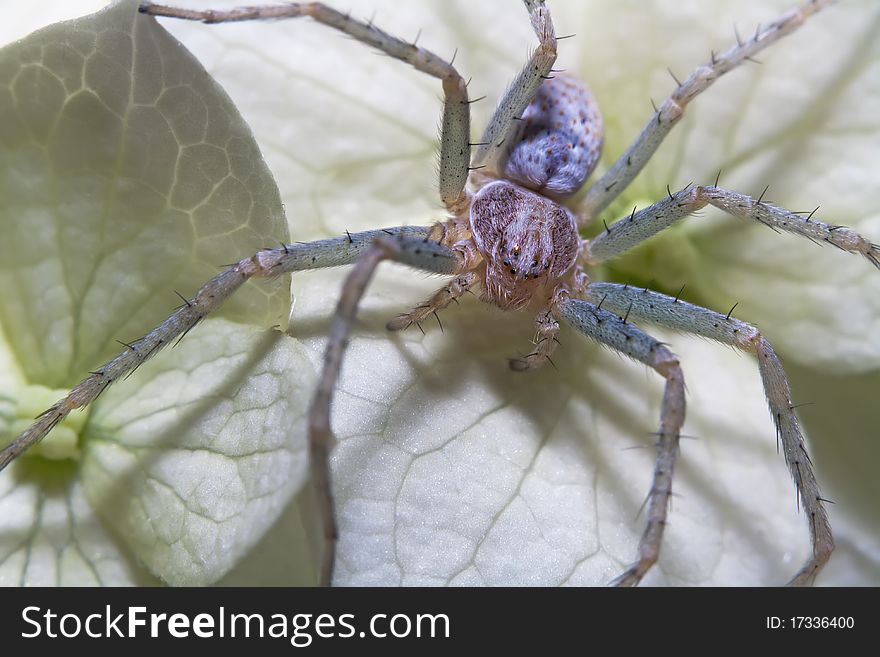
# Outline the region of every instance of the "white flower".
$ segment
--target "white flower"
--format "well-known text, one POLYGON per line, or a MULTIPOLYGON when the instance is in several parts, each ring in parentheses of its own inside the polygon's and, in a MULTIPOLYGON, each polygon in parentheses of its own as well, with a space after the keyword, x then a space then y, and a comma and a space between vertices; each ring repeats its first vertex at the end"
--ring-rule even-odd
MULTIPOLYGON (((370 288, 349 350, 332 414, 338 445, 332 463, 341 536, 336 579, 340 584, 604 584, 635 557, 642 519, 635 517, 649 487, 661 383, 653 374, 564 332, 556 368, 520 376, 508 371, 505 359, 528 347, 532 318, 505 314, 471 300, 443 313, 444 330, 387 335, 383 322, 427 296, 439 283, 389 264, 370 288)), ((291 331, 296 341, 240 324, 246 313, 206 323, 103 396, 88 417, 82 466, 24 462, 0 476, 0 580, 11 583, 144 582, 155 576, 171 582, 291 583, 313 582, 309 491, 292 499, 280 521, 263 537, 273 515, 303 483, 301 418, 318 365, 343 270, 295 275, 291 331), (174 446, 171 453, 150 451, 156 439, 174 446), (268 463, 242 457, 268 451, 268 463)), ((388 225, 424 224, 443 217, 434 187, 439 83, 306 20, 230 26, 164 23, 227 89, 253 131, 277 181, 293 241, 388 225)), ((880 543, 860 500, 877 498, 868 452, 879 376, 880 273, 855 257, 710 214, 684 222, 601 274, 675 290, 686 282, 685 298, 724 311, 739 300, 736 316, 759 325, 782 352, 797 395, 817 404, 802 410, 824 494, 838 502, 831 510, 840 548, 819 580, 824 583, 880 582, 880 543)), ((877 11, 869 1, 840 3, 745 67, 720 80, 693 106, 637 182, 606 215, 608 220, 663 197, 668 186, 712 181, 720 168, 723 186, 757 195, 769 183, 768 199, 797 211, 822 204, 821 216, 880 240, 880 188, 874 179, 880 150, 877 11)), ((647 577, 648 584, 783 584, 796 570, 810 548, 751 358, 700 340, 646 329, 666 340, 681 357, 690 396, 674 499, 660 563, 647 577)), ((46 267, 46 286, 0 299, 0 392, 20 404, 25 383, 60 388, 76 383, 112 339, 136 338, 126 332, 129 309, 115 295, 149 299, 158 322, 174 303, 167 280, 130 292, 183 235, 113 236, 113 222, 85 238, 94 248, 40 259, 41 232, 28 244, 6 243, 46 267), (85 287, 103 293, 81 299, 64 292, 83 284, 76 264, 100 261, 107 244, 122 238, 133 250, 84 272, 101 273, 85 287), (53 358, 67 357, 62 377, 53 358), (49 352, 41 367, 30 359, 49 352)), ((607 127, 605 166, 624 149, 673 85, 667 65, 679 76, 731 45, 735 22, 745 35, 757 22, 774 19, 790 2, 549 2, 559 34, 576 34, 561 43, 558 66, 583 75, 597 93, 607 127)), ((490 97, 472 107, 477 134, 535 40, 519 2, 372 2, 378 26, 451 58, 467 78, 471 97, 490 97)), ((4 42, 58 18, 54 10, 83 14, 101 3, 38 3, 39 16, 15 13, 3 27, 4 42)), ((56 199, 68 227, 84 226, 73 182, 56 199)), ((270 288, 274 301, 252 315, 254 324, 272 324, 287 297, 270 288)), ((0 266, 0 283, 14 287, 22 267, 0 266)), ((260 245, 243 240, 241 257, 260 245)), ((188 294, 209 276, 189 280, 188 294)))

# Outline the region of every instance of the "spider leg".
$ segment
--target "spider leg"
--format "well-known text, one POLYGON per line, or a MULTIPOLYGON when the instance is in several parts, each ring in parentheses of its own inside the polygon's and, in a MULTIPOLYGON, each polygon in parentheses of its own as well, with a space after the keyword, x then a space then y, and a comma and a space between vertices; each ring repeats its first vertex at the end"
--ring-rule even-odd
POLYGON ((526 107, 531 103, 544 80, 550 74, 557 55, 557 40, 549 10, 543 0, 524 0, 534 30, 540 42, 527 63, 510 85, 505 95, 495 111, 482 137, 471 168, 485 168, 487 173, 500 176, 502 161, 513 138, 519 127, 519 120, 526 107))
POLYGON ((832 533, 796 413, 789 384, 781 362, 769 343, 754 326, 725 315, 655 292, 612 283, 592 283, 586 291, 590 299, 603 299, 603 307, 615 312, 629 312, 631 316, 665 327, 709 338, 753 354, 757 357, 765 392, 787 465, 794 480, 800 500, 808 516, 812 550, 812 555, 789 583, 793 585, 809 584, 829 557, 834 547, 832 533))
POLYGON ((445 246, 428 240, 400 237, 395 239, 378 238, 361 255, 345 281, 335 313, 324 356, 322 370, 317 389, 309 410, 309 443, 312 478, 324 531, 324 550, 320 578, 321 585, 328 586, 332 580, 337 532, 330 482, 329 455, 333 441, 330 423, 330 407, 334 390, 339 377, 341 364, 359 302, 379 263, 384 260, 394 260, 431 273, 456 275, 460 272, 463 260, 457 252, 445 246))
POLYGON ((618 256, 680 220, 708 205, 712 205, 736 217, 756 221, 779 231, 790 232, 807 238, 819 244, 828 243, 846 252, 859 253, 875 266, 880 268, 880 247, 849 228, 828 224, 813 218, 812 213, 806 217, 752 198, 746 195, 712 186, 698 186, 686 188, 647 208, 613 224, 604 232, 588 244, 583 256, 585 263, 596 264, 618 256))
POLYGON ((658 454, 648 499, 646 528, 640 540, 638 560, 612 583, 619 586, 632 586, 637 584, 658 558, 670 499, 673 473, 681 429, 685 415, 684 377, 677 357, 661 343, 640 329, 607 310, 587 301, 566 298, 556 304, 554 312, 580 332, 613 349, 649 366, 666 379, 657 444, 658 454))
POLYGON ((0 471, 29 448, 41 440, 73 410, 84 407, 92 402, 109 386, 128 375, 153 355, 176 339, 180 339, 210 313, 216 309, 250 278, 269 278, 278 276, 289 272, 351 264, 379 237, 399 237, 403 239, 426 240, 433 229, 429 227, 399 227, 352 234, 337 238, 264 250, 240 261, 206 283, 189 299, 158 326, 141 338, 125 344, 125 350, 92 373, 65 397, 39 416, 33 424, 0 452, 0 471))
POLYGON ((549 311, 542 311, 535 317, 536 332, 534 340, 534 351, 520 358, 510 359, 509 364, 511 369, 515 371, 525 371, 539 368, 549 361, 558 344, 559 325, 549 311))
POLYGON ((445 286, 439 290, 428 300, 407 313, 399 315, 387 323, 386 328, 391 331, 403 330, 415 324, 419 324, 457 300, 465 294, 478 280, 478 275, 473 271, 468 271, 456 277, 445 286))
POLYGON ((682 117, 688 104, 704 91, 717 79, 740 65, 802 25, 806 19, 830 4, 832 0, 812 0, 800 7, 789 11, 749 39, 721 54, 713 56, 711 61, 699 67, 690 74, 657 109, 634 142, 609 170, 591 186, 577 209, 579 216, 584 224, 600 214, 636 177, 672 129, 682 117))
POLYGON ((452 65, 430 51, 392 36, 369 23, 362 22, 320 3, 292 3, 244 7, 228 10, 196 10, 179 8, 144 2, 139 11, 150 15, 213 23, 309 17, 317 22, 340 31, 397 59, 409 64, 418 70, 441 80, 445 97, 442 122, 439 175, 439 191, 443 204, 455 215, 467 208, 467 194, 464 189, 469 172, 468 163, 470 155, 470 112, 466 81, 452 65))

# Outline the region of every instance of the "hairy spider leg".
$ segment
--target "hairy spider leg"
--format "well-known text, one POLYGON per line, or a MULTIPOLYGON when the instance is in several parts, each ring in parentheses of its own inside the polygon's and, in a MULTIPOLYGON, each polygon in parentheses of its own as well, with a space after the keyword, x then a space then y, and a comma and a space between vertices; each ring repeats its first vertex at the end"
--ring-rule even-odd
POLYGON ((681 429, 685 416, 684 377, 677 357, 664 345, 637 327, 606 309, 587 301, 564 297, 553 309, 555 314, 585 335, 652 368, 666 380, 662 403, 657 445, 657 456, 652 485, 648 497, 646 527, 639 544, 637 560, 612 583, 618 586, 635 586, 656 561, 659 555, 671 492, 674 467, 677 455, 681 429))
POLYGON ((485 129, 473 161, 472 167, 481 169, 485 168, 485 173, 497 177, 503 173, 503 161, 514 135, 519 129, 518 123, 527 107, 533 100, 542 84, 548 77, 556 60, 557 54, 557 41, 550 13, 543 0, 524 0, 532 26, 539 40, 539 45, 518 75, 511 83, 485 129))
POLYGON ((636 177, 675 125, 681 120, 688 104, 720 77, 747 61, 783 37, 797 29, 811 16, 830 4, 834 0, 813 0, 803 6, 791 10, 744 42, 737 38, 738 44, 722 54, 713 54, 710 62, 699 67, 690 74, 656 110, 634 142, 607 172, 591 186, 577 208, 580 226, 585 227, 622 193, 636 177))
POLYGON ((512 370, 520 372, 538 368, 551 361, 551 356, 559 343, 558 337, 559 325, 548 309, 539 313, 535 319, 536 333, 533 341, 534 351, 522 357, 510 359, 509 364, 512 370))
POLYGON ((376 239, 361 255, 345 280, 335 313, 325 352, 318 387, 309 410, 309 439, 311 471, 323 527, 324 547, 320 576, 320 585, 329 586, 332 582, 336 544, 338 536, 333 504, 329 465, 329 455, 333 445, 332 430, 330 424, 330 408, 334 391, 338 380, 343 357, 359 302, 379 263, 384 260, 394 260, 431 273, 455 275, 461 273, 463 260, 459 253, 437 242, 406 237, 376 239))
POLYGON ((597 302, 602 301, 603 308, 660 326, 705 337, 756 355, 769 407, 777 428, 777 436, 800 499, 809 520, 812 554, 789 583, 793 585, 809 585, 830 556, 834 546, 831 529, 797 416, 790 388, 782 363, 769 343, 755 326, 725 315, 646 289, 612 283, 592 283, 587 290, 588 298, 597 302))
POLYGON ((843 226, 829 224, 813 218, 813 214, 803 216, 740 193, 712 186, 690 186, 646 208, 614 223, 593 240, 586 244, 582 258, 585 264, 597 264, 614 258, 628 251, 664 229, 689 216, 708 205, 712 205, 735 217, 754 221, 770 227, 778 232, 783 231, 799 235, 819 244, 830 244, 846 252, 861 254, 876 267, 880 268, 880 245, 871 242, 856 232, 843 226))
POLYGON ((112 384, 128 375, 164 347, 183 337, 210 313, 216 309, 250 278, 272 278, 290 272, 352 264, 377 238, 397 236, 419 240, 426 240, 431 231, 431 227, 398 227, 393 228, 355 233, 341 237, 300 244, 284 245, 278 248, 264 250, 233 265, 203 285, 199 290, 164 321, 141 338, 126 343, 125 350, 93 372, 65 397, 39 416, 33 424, 0 452, 0 471, 26 450, 41 440, 73 410, 87 406, 112 384))
POLYGON ((317 22, 342 32, 363 43, 376 48, 389 56, 409 64, 418 70, 441 80, 444 93, 444 104, 440 144, 439 191, 442 201, 450 212, 458 213, 467 207, 468 199, 465 187, 469 173, 470 145, 470 112, 466 81, 452 65, 430 51, 390 35, 372 24, 359 21, 321 3, 288 3, 281 5, 265 5, 224 10, 196 10, 179 8, 145 2, 140 7, 140 12, 151 15, 196 21, 212 24, 243 21, 309 17, 317 22))

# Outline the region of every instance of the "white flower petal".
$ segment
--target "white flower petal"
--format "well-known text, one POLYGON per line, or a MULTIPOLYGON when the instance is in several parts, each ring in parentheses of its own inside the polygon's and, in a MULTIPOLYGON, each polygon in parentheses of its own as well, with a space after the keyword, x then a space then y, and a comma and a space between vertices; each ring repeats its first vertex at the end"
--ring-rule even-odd
MULTIPOLYGON (((385 338, 381 325, 400 308, 401 299, 419 299, 427 286, 417 278, 406 280, 391 266, 370 288, 342 374, 333 419, 339 443, 334 458, 335 491, 342 535, 338 556, 338 584, 603 584, 633 559, 643 520, 638 513, 650 484, 661 380, 644 368, 593 346, 571 330, 564 332, 555 368, 524 376, 510 373, 504 360, 526 346, 532 323, 523 315, 505 316, 470 299, 444 315, 444 334, 434 329, 385 338)), ((662 334, 682 356, 690 394, 686 433, 698 440, 684 439, 672 515, 661 562, 648 582, 679 584, 783 584, 808 551, 805 521, 797 515, 794 491, 776 448, 754 360, 700 341, 662 334)), ((334 301, 319 292, 330 284, 328 277, 309 274, 295 280, 301 316, 329 315, 334 301)), ((327 322, 306 322, 302 336, 317 362, 327 322)))
POLYGON ((153 572, 171 584, 201 584, 214 582, 229 571, 265 533, 307 479, 307 457, 305 443, 305 412, 314 382, 314 372, 301 347, 285 334, 246 327, 220 319, 208 320, 177 347, 163 353, 141 367, 138 375, 109 388, 92 414, 84 438, 87 448, 81 475, 91 504, 153 572))
POLYGON ((12 466, 15 476, 0 477, 0 516, 4 519, 0 534, 0 586, 93 586, 154 585, 157 581, 122 550, 107 532, 87 501, 75 468, 64 462, 33 468, 32 460, 12 466))

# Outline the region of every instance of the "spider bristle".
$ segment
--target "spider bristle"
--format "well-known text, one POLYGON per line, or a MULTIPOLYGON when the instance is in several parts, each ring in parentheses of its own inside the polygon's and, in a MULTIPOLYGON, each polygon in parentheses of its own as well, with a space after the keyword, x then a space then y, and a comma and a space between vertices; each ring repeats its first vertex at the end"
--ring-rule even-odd
POLYGON ((743 46, 743 42, 739 33, 738 29, 735 24, 733 28, 735 36, 738 46, 738 47, 742 47, 743 46))
POLYGON ((764 196, 769 189, 769 184, 764 188, 756 202, 759 206, 762 203, 764 196))
POLYGON ((174 289, 174 293, 185 303, 176 307, 175 311, 184 307, 191 307, 193 303, 174 289))
POLYGON ((872 264, 877 268, 880 269, 880 245, 872 243, 869 250, 864 254, 866 258, 872 264))
POLYGON ((121 345, 126 347, 136 353, 138 352, 137 348, 131 344, 117 339, 114 341, 121 345))
POLYGON ((37 420, 47 416, 53 413, 58 412, 59 408, 62 406, 63 402, 57 402, 52 406, 34 417, 33 419, 37 420))

